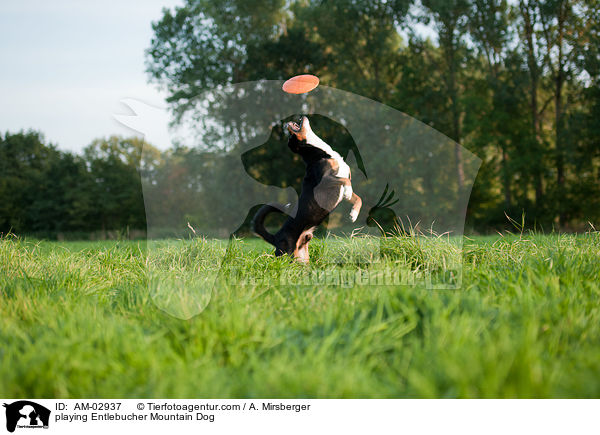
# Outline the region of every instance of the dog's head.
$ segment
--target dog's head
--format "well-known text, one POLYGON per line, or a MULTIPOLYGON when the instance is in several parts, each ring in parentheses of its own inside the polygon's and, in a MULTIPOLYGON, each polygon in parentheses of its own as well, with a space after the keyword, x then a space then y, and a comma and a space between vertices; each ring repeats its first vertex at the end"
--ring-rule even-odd
POLYGON ((297 122, 292 121, 285 124, 288 131, 291 135, 291 137, 295 137, 298 141, 303 142, 307 141, 308 132, 312 132, 308 118, 305 116, 301 116, 297 122))
POLYGON ((308 153, 311 155, 315 152, 322 154, 320 157, 329 158, 331 149, 327 144, 312 131, 309 120, 306 116, 301 116, 297 122, 292 121, 285 124, 285 127, 290 134, 290 137, 288 143, 289 148, 294 152, 302 155, 308 153))

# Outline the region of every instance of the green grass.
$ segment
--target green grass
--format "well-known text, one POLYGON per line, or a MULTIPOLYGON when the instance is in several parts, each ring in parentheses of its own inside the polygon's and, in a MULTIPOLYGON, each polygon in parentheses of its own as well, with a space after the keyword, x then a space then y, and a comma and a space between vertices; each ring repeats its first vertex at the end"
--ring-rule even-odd
POLYGON ((410 238, 389 238, 380 246, 383 257, 373 265, 365 261, 365 247, 355 240, 315 240, 311 245, 311 268, 271 257, 271 250, 263 241, 243 240, 233 244, 225 267, 230 284, 220 284, 202 313, 186 321, 158 309, 152 298, 152 270, 164 269, 186 278, 218 269, 227 244, 202 241, 175 243, 148 251, 145 244, 134 242, 36 242, 7 237, 0 240, 0 396, 51 398, 107 397, 424 397, 600 397, 600 234, 484 237, 465 240, 461 289, 431 290, 418 278, 414 286, 332 285, 278 285, 282 273, 301 283, 313 272, 333 269, 330 259, 342 257, 351 271, 375 272, 392 267, 413 271, 417 278, 436 270, 428 258, 442 259, 453 248, 440 239, 427 247, 410 238), (263 278, 247 285, 235 285, 246 273, 263 278))

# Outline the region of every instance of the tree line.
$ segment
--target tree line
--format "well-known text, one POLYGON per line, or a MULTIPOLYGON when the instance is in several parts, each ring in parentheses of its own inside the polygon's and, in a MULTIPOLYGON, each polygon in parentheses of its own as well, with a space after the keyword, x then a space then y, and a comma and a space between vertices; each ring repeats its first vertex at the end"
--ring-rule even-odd
POLYGON ((59 150, 55 145, 45 143, 43 135, 35 131, 0 134, 0 233, 6 234, 10 232, 49 238, 55 238, 60 235, 71 237, 88 237, 91 232, 105 232, 111 230, 144 229, 146 224, 143 199, 138 169, 143 142, 140 138, 126 138, 113 137, 95 140, 79 155, 59 150))

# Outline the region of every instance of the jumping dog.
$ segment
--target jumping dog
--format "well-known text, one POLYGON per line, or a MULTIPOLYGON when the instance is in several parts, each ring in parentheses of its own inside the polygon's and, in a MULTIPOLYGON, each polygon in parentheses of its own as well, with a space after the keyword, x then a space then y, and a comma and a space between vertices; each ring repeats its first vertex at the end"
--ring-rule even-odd
POLYGON ((301 192, 295 213, 292 211, 279 231, 274 234, 267 232, 264 226, 265 217, 272 212, 283 213, 284 208, 275 204, 266 205, 259 209, 254 218, 254 231, 266 241, 275 246, 275 255, 280 256, 284 254, 292 255, 297 260, 305 263, 309 262, 308 244, 312 238, 315 229, 344 198, 353 205, 349 216, 351 221, 355 222, 361 209, 362 199, 352 191, 350 168, 344 161, 340 154, 335 151, 312 131, 307 116, 302 116, 298 122, 288 122, 285 126, 290 134, 288 145, 292 152, 299 154, 305 162, 306 170, 301 192))

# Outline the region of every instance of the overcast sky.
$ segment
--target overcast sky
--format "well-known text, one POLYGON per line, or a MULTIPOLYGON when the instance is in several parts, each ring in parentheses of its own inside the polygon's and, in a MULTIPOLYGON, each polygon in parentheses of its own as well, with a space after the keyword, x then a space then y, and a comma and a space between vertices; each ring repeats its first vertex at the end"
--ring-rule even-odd
POLYGON ((154 105, 164 105, 164 96, 159 93, 154 85, 149 85, 144 70, 144 51, 149 45, 152 35, 151 22, 160 18, 163 6, 171 8, 182 2, 174 0, 113 0, 98 2, 75 0, 30 0, 4 1, 0 2, 0 132, 15 132, 22 129, 35 129, 44 133, 46 139, 64 150, 80 151, 94 139, 112 134, 130 135, 136 134, 113 119, 113 114, 132 113, 119 102, 123 98, 133 98, 154 105))

